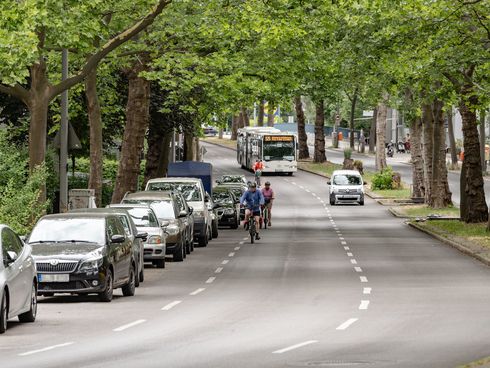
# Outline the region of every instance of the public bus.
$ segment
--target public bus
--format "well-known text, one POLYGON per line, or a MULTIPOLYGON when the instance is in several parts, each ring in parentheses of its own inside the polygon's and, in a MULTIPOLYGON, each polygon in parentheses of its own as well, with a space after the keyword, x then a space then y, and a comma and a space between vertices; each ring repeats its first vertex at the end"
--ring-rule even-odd
POLYGON ((237 139, 237 160, 241 167, 251 170, 256 160, 262 160, 264 165, 263 173, 284 173, 291 175, 297 171, 297 139, 295 134, 287 132, 282 132, 274 127, 246 127, 238 130, 237 139))

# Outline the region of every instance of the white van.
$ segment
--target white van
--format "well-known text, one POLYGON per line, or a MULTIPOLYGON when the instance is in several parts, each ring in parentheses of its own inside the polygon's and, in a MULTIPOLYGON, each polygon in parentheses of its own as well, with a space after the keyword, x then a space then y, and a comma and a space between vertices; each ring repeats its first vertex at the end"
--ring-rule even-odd
POLYGON ((362 177, 358 171, 354 170, 335 170, 331 176, 331 180, 327 182, 330 187, 329 194, 330 200, 330 204, 334 205, 341 202, 356 202, 363 206, 364 204, 364 183, 362 177))
POLYGON ((156 178, 148 181, 145 190, 148 191, 180 191, 187 202, 189 206, 193 208, 194 224, 194 239, 198 241, 199 246, 206 246, 211 235, 211 225, 212 221, 211 216, 211 211, 208 210, 206 195, 202 181, 198 178, 180 177, 170 177, 166 178, 156 178))

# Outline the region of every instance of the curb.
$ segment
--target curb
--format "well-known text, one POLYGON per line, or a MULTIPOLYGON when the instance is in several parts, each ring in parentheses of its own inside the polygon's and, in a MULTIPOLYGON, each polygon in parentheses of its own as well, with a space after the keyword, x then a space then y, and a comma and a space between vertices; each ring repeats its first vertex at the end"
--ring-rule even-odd
POLYGON ((488 266, 490 266, 490 257, 485 256, 480 254, 464 245, 458 241, 449 239, 443 236, 422 227, 416 224, 417 223, 407 222, 409 226, 431 236, 436 239, 442 242, 455 248, 461 252, 474 258, 478 260, 488 266))

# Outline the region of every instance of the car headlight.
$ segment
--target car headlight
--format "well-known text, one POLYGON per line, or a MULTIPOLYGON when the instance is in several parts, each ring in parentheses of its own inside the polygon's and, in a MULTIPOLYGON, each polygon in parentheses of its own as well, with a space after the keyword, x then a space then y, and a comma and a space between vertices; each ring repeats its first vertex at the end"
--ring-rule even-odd
POLYGON ((229 215, 230 215, 234 214, 234 210, 230 208, 228 208, 224 210, 224 214, 229 215))
POLYGON ((100 258, 95 258, 89 259, 83 262, 80 267, 79 271, 82 272, 90 272, 97 271, 101 267, 103 262, 103 257, 98 257, 100 258))
POLYGON ((174 236, 172 235, 177 235, 179 232, 179 227, 175 225, 169 225, 166 229, 166 230, 168 234, 174 236))
POLYGON ((161 236, 157 235, 154 235, 149 237, 147 243, 150 244, 160 244, 162 243, 162 239, 161 236))

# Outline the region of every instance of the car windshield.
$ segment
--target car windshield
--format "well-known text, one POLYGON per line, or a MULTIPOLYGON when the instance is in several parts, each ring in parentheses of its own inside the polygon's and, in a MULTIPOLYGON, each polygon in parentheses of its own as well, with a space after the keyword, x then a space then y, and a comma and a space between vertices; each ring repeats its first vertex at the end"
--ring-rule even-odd
POLYGON ((344 174, 334 175, 333 183, 336 185, 342 186, 357 185, 361 185, 362 183, 361 176, 357 175, 344 174))
POLYGON ((223 183, 243 183, 243 177, 239 176, 222 176, 221 181, 223 183))
POLYGON ((105 228, 105 218, 52 218, 40 220, 33 230, 29 238, 29 243, 44 242, 49 242, 72 241, 92 243, 105 244, 106 239, 105 228))
POLYGON ((127 209, 132 219, 137 227, 158 227, 158 224, 151 210, 143 208, 130 208, 132 209, 127 209))
POLYGON ((186 201, 202 201, 202 198, 200 188, 197 183, 179 182, 155 182, 153 183, 149 183, 148 190, 153 191, 168 191, 177 190, 181 192, 186 201))
POLYGON ((291 161, 295 159, 295 152, 294 141, 288 142, 275 141, 269 142, 264 141, 263 148, 263 157, 265 161, 283 160, 287 160, 291 161))
POLYGON ((233 200, 230 194, 226 192, 213 192, 213 194, 212 196, 214 201, 219 204, 233 204, 233 200))

